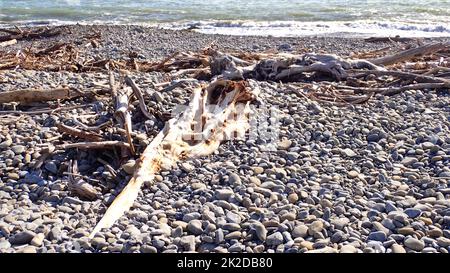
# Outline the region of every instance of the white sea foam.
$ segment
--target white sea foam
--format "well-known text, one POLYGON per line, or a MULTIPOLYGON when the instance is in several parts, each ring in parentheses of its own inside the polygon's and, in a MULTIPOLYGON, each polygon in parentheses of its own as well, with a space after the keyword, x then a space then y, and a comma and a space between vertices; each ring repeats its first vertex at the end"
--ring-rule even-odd
MULTIPOLYGON (((184 30, 189 29, 200 33, 211 34, 249 36, 297 37, 308 36, 370 37, 392 36, 409 37, 450 37, 450 23, 436 23, 432 24, 428 23, 406 22, 380 21, 362 21, 336 22, 321 21, 311 22, 287 21, 196 21, 164 23, 146 22, 134 22, 125 18, 120 20, 93 20, 75 21, 51 19, 43 20, 19 21, 14 23, 22 26, 57 25, 71 25, 75 24, 88 25, 97 24, 120 25, 136 25, 166 29, 177 30, 184 30)), ((0 26, 4 26, 8 24, 0 24, 0 26)))
POLYGON ((175 29, 192 29, 199 32, 209 34, 238 35, 272 36, 277 37, 293 37, 317 35, 359 36, 388 36, 415 37, 450 37, 450 24, 432 24, 380 21, 381 22, 372 21, 332 22, 319 22, 278 21, 264 22, 242 21, 193 21, 189 22, 160 24, 160 28, 175 29))

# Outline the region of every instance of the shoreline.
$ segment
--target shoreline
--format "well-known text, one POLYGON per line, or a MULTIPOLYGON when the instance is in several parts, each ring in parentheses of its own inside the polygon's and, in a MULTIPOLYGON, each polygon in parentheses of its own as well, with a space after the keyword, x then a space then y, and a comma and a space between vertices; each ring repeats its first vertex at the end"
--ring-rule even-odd
MULTIPOLYGON (((143 58, 154 60, 159 60, 177 51, 198 51, 215 42, 221 50, 230 51, 236 51, 261 52, 269 50, 280 50, 288 53, 299 52, 325 52, 344 56, 348 56, 351 52, 370 51, 390 47, 386 52, 391 52, 409 44, 425 43, 435 41, 448 41, 450 38, 412 38, 409 43, 375 42, 367 42, 363 39, 358 37, 338 37, 318 36, 296 37, 248 36, 242 36, 215 34, 205 34, 187 30, 172 30, 132 25, 67 25, 53 27, 62 30, 61 35, 43 39, 18 41, 16 45, 9 46, 5 49, 14 50, 29 46, 44 47, 47 43, 66 42, 73 42, 77 43, 80 38, 99 32, 105 42, 101 49, 87 48, 85 53, 89 56, 93 57, 126 58, 130 52, 135 52, 143 58)), ((40 27, 31 27, 23 29, 36 29, 40 27)))

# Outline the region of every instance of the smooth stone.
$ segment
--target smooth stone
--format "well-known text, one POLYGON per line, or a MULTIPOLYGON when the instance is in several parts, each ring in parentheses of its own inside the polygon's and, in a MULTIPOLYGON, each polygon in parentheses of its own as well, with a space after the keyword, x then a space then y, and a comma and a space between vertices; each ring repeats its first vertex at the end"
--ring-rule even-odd
POLYGON ((142 245, 140 249, 140 252, 143 253, 158 253, 157 248, 156 248, 153 246, 146 245, 142 245))
POLYGON ((411 227, 401 227, 403 228, 398 228, 397 231, 399 234, 406 235, 413 235, 415 232, 413 228, 411 227))
POLYGON ((203 233, 202 222, 199 220, 193 220, 189 221, 187 228, 187 230, 196 235, 199 235, 203 233))
POLYGON ((45 237, 44 233, 40 233, 38 234, 31 240, 30 244, 34 246, 39 247, 41 246, 43 242, 45 237))
POLYGON ((228 200, 232 195, 233 197, 234 192, 232 190, 228 189, 218 189, 215 191, 215 195, 217 199, 222 200, 228 200))
POLYGON ((299 199, 298 195, 296 193, 292 193, 288 195, 288 201, 293 204, 295 204, 299 199))
POLYGON ((347 173, 347 176, 351 179, 357 178, 359 175, 360 174, 356 171, 352 171, 354 170, 350 171, 347 173))
POLYGON ((450 239, 448 238, 442 237, 440 237, 436 239, 437 244, 442 247, 446 247, 445 248, 450 246, 450 239))
POLYGON ((428 231, 427 232, 428 236, 435 238, 437 238, 443 236, 443 231, 440 229, 439 229, 436 228, 432 229, 428 231))
POLYGON ((300 224, 302 225, 295 226, 291 233, 294 238, 306 238, 308 235, 308 227, 306 225, 300 224))
POLYGON ((98 237, 94 237, 91 241, 92 246, 96 247, 97 249, 101 249, 107 246, 108 246, 108 244, 105 239, 106 238, 98 237))
POLYGON ((302 248, 306 248, 307 250, 311 250, 315 249, 313 247, 313 243, 309 241, 302 241, 302 243, 301 241, 299 245, 301 249, 302 248))
POLYGON ((323 229, 323 223, 320 221, 318 220, 313 222, 309 225, 308 232, 309 235, 315 235, 313 234, 318 233, 322 231, 323 229))
POLYGON ((252 167, 253 172, 256 174, 262 174, 264 172, 264 168, 260 167, 252 167))
POLYGON ((339 252, 342 253, 356 253, 357 251, 357 250, 353 245, 349 244, 342 246, 339 252))
POLYGON ((235 173, 231 173, 229 176, 229 183, 232 185, 241 185, 242 183, 241 184, 241 179, 239 175, 235 173))
POLYGON ((343 149, 342 152, 345 156, 350 157, 355 157, 357 155, 352 149, 346 148, 347 149, 343 149))
POLYGON ((191 235, 187 236, 185 236, 180 239, 180 245, 184 247, 187 251, 195 251, 195 244, 196 246, 195 240, 195 236, 191 235))
POLYGON ((19 154, 23 153, 26 149, 26 147, 22 145, 14 145, 16 146, 12 146, 11 149, 16 155, 19 154))
POLYGON ((422 214, 421 210, 414 208, 408 208, 404 210, 404 213, 410 218, 414 218, 418 217, 422 214))
POLYGON ((422 251, 425 246, 425 243, 422 241, 412 237, 408 237, 404 242, 404 245, 409 248, 416 251, 422 251))
POLYGON ((402 164, 405 166, 409 166, 419 161, 418 160, 418 159, 414 157, 406 157, 401 161, 401 165, 402 164))
POLYGON ((393 244, 391 247, 392 252, 395 253, 406 253, 406 251, 403 246, 402 246, 398 244, 393 244))
POLYGON ((286 213, 280 216, 280 221, 283 222, 286 220, 289 221, 294 221, 296 218, 296 214, 294 213, 286 213))
POLYGON ((9 238, 9 242, 13 245, 27 244, 37 235, 33 232, 29 231, 22 231, 9 238))
POLYGON ((240 231, 235 231, 230 233, 226 235, 225 234, 225 238, 226 240, 239 239, 241 238, 242 234, 240 231))
POLYGON ((134 173, 136 165, 136 161, 134 160, 131 160, 127 161, 124 165, 123 163, 122 168, 127 174, 132 175, 134 173))
POLYGON ((373 222, 372 224, 374 228, 378 231, 382 231, 383 232, 387 235, 390 234, 390 230, 382 225, 381 223, 377 222, 373 222))
POLYGON ((280 233, 282 232, 276 232, 272 234, 268 236, 267 235, 266 243, 269 245, 273 246, 277 246, 283 243, 284 239, 282 234, 280 233))
POLYGON ((45 165, 44 166, 46 170, 54 174, 57 174, 58 172, 58 168, 54 162, 52 161, 45 163, 45 165))
POLYGON ((288 139, 284 139, 279 142, 278 143, 278 148, 282 150, 286 150, 289 149, 292 144, 292 141, 288 139))
POLYGON ((240 218, 239 214, 229 211, 226 214, 226 218, 227 222, 232 223, 238 224, 241 223, 241 216, 240 218))
POLYGON ((381 231, 374 231, 376 232, 371 232, 368 237, 369 240, 379 241, 380 242, 384 242, 386 240, 387 236, 385 232, 381 231))
POLYGON ((265 241, 267 237, 267 230, 265 226, 262 223, 258 222, 253 224, 253 227, 255 231, 256 235, 260 241, 265 241))
POLYGON ((5 249, 7 249, 11 247, 11 243, 9 241, 5 240, 0 240, 0 250, 5 249))
POLYGON ((339 230, 343 230, 345 226, 347 226, 349 224, 350 220, 347 218, 339 218, 337 219, 333 219, 330 221, 332 225, 334 225, 335 228, 339 230))
POLYGON ((337 253, 337 250, 331 247, 326 246, 326 247, 318 249, 311 250, 306 252, 307 253, 337 253))
POLYGON ((8 139, 0 143, 0 149, 4 149, 7 148, 12 145, 12 140, 10 139, 8 139))
POLYGON ((22 248, 18 250, 17 249, 17 253, 37 253, 36 247, 32 246, 26 246, 22 248))

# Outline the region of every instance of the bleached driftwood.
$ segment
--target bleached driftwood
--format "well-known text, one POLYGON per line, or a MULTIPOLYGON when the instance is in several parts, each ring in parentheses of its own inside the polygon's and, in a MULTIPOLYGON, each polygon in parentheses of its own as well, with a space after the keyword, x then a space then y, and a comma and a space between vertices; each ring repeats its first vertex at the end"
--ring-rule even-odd
POLYGON ((5 47, 11 45, 13 45, 17 43, 17 40, 16 39, 12 39, 7 41, 1 42, 0 43, 0 48, 5 47))
POLYGON ((150 183, 153 179, 155 174, 162 168, 171 168, 180 159, 207 155, 216 150, 221 142, 230 138, 235 133, 242 136, 248 128, 247 116, 250 112, 249 102, 254 100, 257 94, 256 88, 251 91, 247 88, 246 82, 236 82, 219 80, 204 88, 194 89, 188 107, 174 118, 168 121, 163 129, 146 148, 138 161, 136 170, 132 178, 122 192, 118 195, 90 235, 91 238, 103 228, 109 227, 130 208, 137 197, 141 187, 145 182, 150 183))
POLYGON ((56 149, 63 150, 72 148, 89 149, 102 149, 114 147, 120 147, 129 149, 130 147, 128 143, 120 141, 102 141, 100 142, 83 142, 71 143, 56 145, 56 149))
POLYGON ((133 144, 131 133, 132 133, 132 129, 131 114, 129 110, 129 96, 132 92, 131 87, 125 87, 118 90, 116 84, 115 86, 115 81, 113 73, 110 70, 109 75, 109 80, 111 91, 115 105, 115 111, 114 115, 116 119, 125 130, 128 144, 129 144, 129 149, 133 155, 135 151, 133 144))
POLYGON ((135 96, 138 98, 141 111, 144 115, 146 117, 149 119, 153 118, 152 117, 152 116, 149 112, 145 103, 143 95, 141 90, 140 89, 128 75, 125 78, 125 83, 129 85, 132 89, 135 96))

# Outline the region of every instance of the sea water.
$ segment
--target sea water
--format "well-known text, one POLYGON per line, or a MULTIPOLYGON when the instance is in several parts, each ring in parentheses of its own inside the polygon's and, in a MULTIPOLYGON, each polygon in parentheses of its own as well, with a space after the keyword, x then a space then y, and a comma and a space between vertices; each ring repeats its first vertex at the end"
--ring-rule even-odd
POLYGON ((54 25, 79 23, 84 24, 130 24, 145 25, 173 29, 190 29, 204 33, 241 35, 304 36, 310 35, 369 36, 395 36, 412 37, 416 36, 429 37, 443 36, 450 37, 450 1, 444 0, 421 1, 417 0, 394 1, 378 0, 331 0, 327 1, 309 0, 198 0, 140 0, 130 1, 108 0, 0 0, 0 25, 43 25, 47 24, 54 25))

